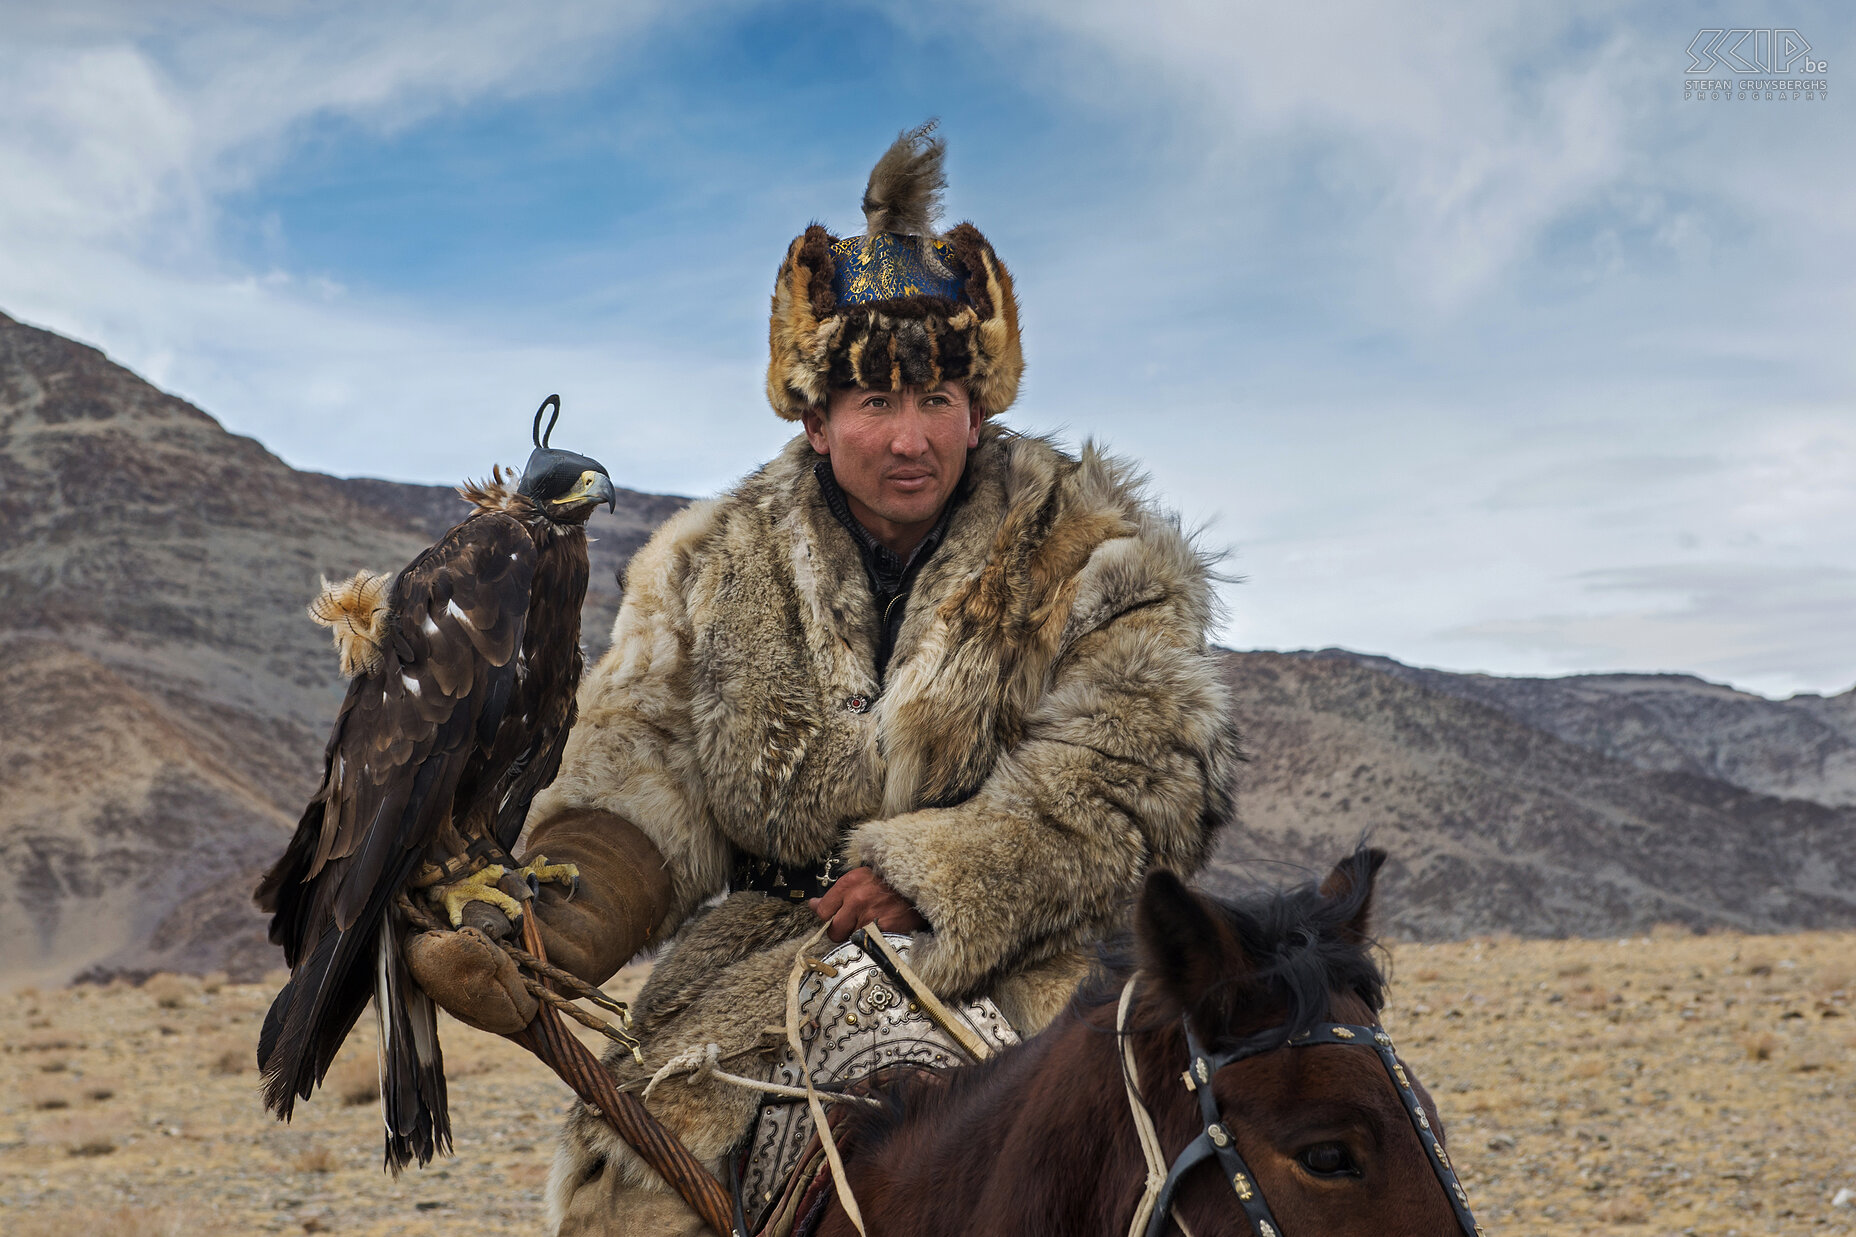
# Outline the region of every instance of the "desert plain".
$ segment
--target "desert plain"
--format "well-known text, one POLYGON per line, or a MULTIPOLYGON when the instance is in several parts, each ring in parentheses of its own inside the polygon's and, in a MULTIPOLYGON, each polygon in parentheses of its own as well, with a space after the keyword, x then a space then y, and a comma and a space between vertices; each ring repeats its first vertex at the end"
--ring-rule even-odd
MULTIPOLYGON (((1489 940, 1388 946, 1392 986, 1386 1024, 1442 1109, 1453 1154, 1485 1230, 1517 1237, 1856 1234, 1856 933, 1694 935, 1675 929, 1619 940, 1489 940)), ((259 1103, 252 1047, 274 986, 161 974, 147 981, 0 993, 0 1231, 14 1237, 165 1237, 241 1233, 530 1234, 541 1231, 542 1190, 567 1092, 520 1049, 452 1022, 443 1029, 456 1139, 455 1156, 392 1179, 381 1170, 371 1020, 364 1017, 321 1093, 284 1126, 269 1118, 259 1103)), ((642 980, 633 968, 608 987, 622 998, 642 980)))

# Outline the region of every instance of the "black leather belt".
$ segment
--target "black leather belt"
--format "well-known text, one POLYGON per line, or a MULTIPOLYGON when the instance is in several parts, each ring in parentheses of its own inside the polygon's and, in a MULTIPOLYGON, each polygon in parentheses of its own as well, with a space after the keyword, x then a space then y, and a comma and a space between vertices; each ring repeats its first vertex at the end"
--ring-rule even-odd
POLYGON ((733 891, 758 891, 786 901, 801 902, 820 897, 854 866, 835 856, 810 865, 782 864, 770 859, 745 855, 738 858, 731 873, 730 886, 733 891))

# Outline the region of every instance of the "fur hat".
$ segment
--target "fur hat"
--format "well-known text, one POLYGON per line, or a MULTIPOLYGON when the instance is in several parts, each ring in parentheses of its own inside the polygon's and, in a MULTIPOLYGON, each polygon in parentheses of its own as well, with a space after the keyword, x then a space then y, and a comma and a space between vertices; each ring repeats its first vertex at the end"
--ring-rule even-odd
POLYGON ((815 223, 793 241, 780 268, 772 299, 767 395, 776 413, 791 421, 824 404, 829 390, 862 386, 879 389, 933 385, 945 379, 961 379, 988 417, 1014 402, 1023 368, 1017 307, 1009 274, 979 230, 964 222, 942 235, 933 230, 945 179, 942 168, 944 149, 931 121, 900 136, 873 168, 862 203, 867 225, 864 235, 840 239, 815 223))

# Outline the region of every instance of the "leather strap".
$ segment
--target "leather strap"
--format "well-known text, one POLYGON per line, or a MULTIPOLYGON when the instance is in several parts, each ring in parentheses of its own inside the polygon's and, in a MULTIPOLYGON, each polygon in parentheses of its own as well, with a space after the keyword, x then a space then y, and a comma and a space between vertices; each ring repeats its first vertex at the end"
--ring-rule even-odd
POLYGON ((1220 1069, 1242 1060, 1278 1049, 1332 1044, 1373 1050, 1399 1095, 1408 1118, 1447 1197, 1461 1232, 1467 1237, 1485 1237, 1470 1211, 1467 1196, 1394 1048, 1392 1039, 1381 1027, 1327 1022, 1272 1044, 1266 1034, 1223 1053, 1208 1053, 1202 1046, 1188 1019, 1182 1019, 1190 1060, 1182 1082, 1198 1098, 1203 1128, 1175 1159, 1165 1179, 1153 1201, 1145 1237, 1160 1237, 1168 1222, 1174 1196, 1186 1173, 1208 1159, 1216 1159, 1256 1237, 1281 1237, 1280 1230, 1224 1122, 1213 1092, 1212 1079, 1220 1069))
POLYGON ((738 858, 731 873, 730 884, 732 890, 761 892, 783 901, 801 902, 820 897, 853 867, 837 855, 811 865, 784 864, 763 857, 743 855, 738 858))

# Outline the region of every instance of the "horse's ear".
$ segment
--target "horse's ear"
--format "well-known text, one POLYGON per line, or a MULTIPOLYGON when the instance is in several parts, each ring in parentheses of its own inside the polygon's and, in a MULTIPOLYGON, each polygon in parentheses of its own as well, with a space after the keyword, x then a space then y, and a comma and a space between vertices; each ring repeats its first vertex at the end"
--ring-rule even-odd
POLYGON ((1158 867, 1148 873, 1137 909, 1137 937, 1143 968, 1182 1009, 1192 1009, 1208 989, 1230 978, 1243 962, 1242 949, 1228 928, 1213 915, 1205 902, 1170 870, 1158 867))
POLYGON ((1361 847, 1337 865, 1319 886, 1319 893, 1326 902, 1347 912, 1339 930, 1341 937, 1354 945, 1368 940, 1369 924, 1376 875, 1388 856, 1383 849, 1361 847))

